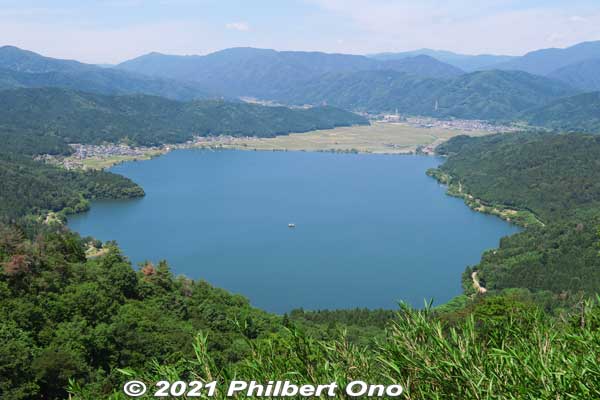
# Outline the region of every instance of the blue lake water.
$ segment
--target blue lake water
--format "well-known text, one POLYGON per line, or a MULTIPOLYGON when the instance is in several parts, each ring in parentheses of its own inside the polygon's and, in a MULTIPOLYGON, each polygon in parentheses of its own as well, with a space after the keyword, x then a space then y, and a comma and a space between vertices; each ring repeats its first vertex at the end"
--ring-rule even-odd
POLYGON ((147 195, 142 199, 94 202, 90 212, 70 217, 69 226, 83 235, 90 235, 103 240, 116 240, 132 262, 167 260, 176 274, 183 274, 247 296, 254 306, 280 313, 301 307, 311 309, 363 307, 374 308, 394 308, 400 299, 421 307, 426 298, 440 304, 461 293, 460 280, 465 267, 478 262, 483 251, 497 246, 501 237, 517 232, 517 228, 495 217, 472 212, 461 200, 445 195, 445 188, 424 173, 443 161, 434 157, 322 153, 185 150, 173 152, 149 161, 126 163, 110 169, 132 179, 143 187, 147 195), (288 223, 296 223, 296 229, 288 228, 288 223))

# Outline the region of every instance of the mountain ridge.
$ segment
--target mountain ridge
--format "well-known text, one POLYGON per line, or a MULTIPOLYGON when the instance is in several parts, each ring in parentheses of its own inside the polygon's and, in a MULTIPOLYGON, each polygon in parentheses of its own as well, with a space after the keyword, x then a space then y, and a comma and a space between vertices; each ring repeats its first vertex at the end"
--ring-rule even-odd
POLYGON ((1 46, 0 51, 0 88, 8 89, 22 87, 59 87, 69 89, 87 91, 108 95, 131 94, 139 93, 143 94, 156 95, 179 100, 188 100, 215 97, 206 90, 193 82, 183 82, 170 80, 162 78, 152 78, 129 71, 122 71, 112 68, 101 67, 72 60, 55 59, 13 46, 1 46))
POLYGON ((0 90, 0 137, 3 143, 19 147, 19 153, 35 154, 68 152, 67 143, 81 143, 96 144, 125 141, 139 145, 149 146, 184 142, 196 136, 206 136, 224 134, 236 136, 255 136, 270 137, 283 134, 352 125, 369 124, 367 120, 355 114, 331 107, 317 107, 309 109, 292 109, 284 107, 270 107, 239 102, 235 103, 218 100, 202 100, 183 102, 147 95, 111 96, 80 92, 57 88, 26 89, 0 90))

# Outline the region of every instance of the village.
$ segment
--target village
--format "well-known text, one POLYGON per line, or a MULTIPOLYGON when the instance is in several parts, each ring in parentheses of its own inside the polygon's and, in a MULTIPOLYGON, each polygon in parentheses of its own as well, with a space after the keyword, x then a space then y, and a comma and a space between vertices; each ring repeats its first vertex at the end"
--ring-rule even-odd
POLYGON ((430 155, 435 154, 435 148, 450 137, 458 134, 477 135, 515 131, 519 129, 514 126, 496 125, 486 121, 453 119, 449 120, 441 120, 429 117, 411 116, 402 116, 398 114, 365 115, 371 120, 371 127, 339 128, 335 130, 310 132, 306 133, 280 136, 276 138, 242 137, 228 135, 206 136, 197 136, 183 143, 151 146, 131 146, 125 143, 81 144, 69 144, 74 152, 68 156, 56 156, 46 155, 37 157, 44 161, 69 169, 104 169, 126 161, 147 160, 173 150, 195 148, 230 148, 264 150, 347 151, 406 154, 415 153, 430 155), (382 137, 373 133, 383 128, 386 133, 382 137), (324 139, 324 143, 315 146, 315 142, 324 139))
POLYGON ((403 116, 397 113, 395 114, 387 114, 367 115, 371 120, 389 123, 404 123, 411 126, 421 128, 437 128, 455 130, 460 130, 465 132, 484 131, 489 133, 512 132, 522 129, 514 125, 496 124, 482 120, 447 119, 439 119, 431 117, 415 116, 403 116))

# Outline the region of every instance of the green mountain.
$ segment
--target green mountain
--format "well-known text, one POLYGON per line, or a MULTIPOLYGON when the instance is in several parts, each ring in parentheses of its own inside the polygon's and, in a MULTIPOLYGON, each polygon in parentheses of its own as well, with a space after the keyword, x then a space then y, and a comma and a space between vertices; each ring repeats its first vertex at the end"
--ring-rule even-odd
MULTIPOLYGON (((465 198, 475 209, 485 206, 490 209, 508 207, 513 210, 524 210, 533 213, 545 223, 531 225, 521 233, 501 240, 499 249, 485 253, 480 264, 474 267, 487 288, 491 290, 501 290, 513 288, 526 288, 548 299, 569 299, 574 302, 583 295, 593 295, 600 291, 600 257, 598 253, 598 227, 600 223, 600 136, 580 134, 517 133, 506 135, 497 135, 480 138, 457 137, 442 145, 439 150, 450 157, 439 169, 450 188, 450 192, 465 198)), ((466 274, 469 278, 467 286, 471 286, 470 272, 474 269, 469 269, 466 274)), ((517 213, 508 213, 512 218, 517 213)))
POLYGON ((9 153, 0 152, 0 179, 2 186, 0 193, 0 222, 9 221, 29 215, 44 215, 50 211, 65 214, 87 210, 89 206, 88 200, 101 199, 117 199, 137 197, 145 195, 143 189, 127 178, 122 176, 103 171, 69 171, 36 161, 26 157, 9 153))
POLYGON ((58 143, 86 143, 117 142, 126 139, 139 145, 152 145, 183 142, 195 136, 226 134, 240 136, 259 136, 268 137, 282 134, 368 123, 364 118, 352 113, 329 107, 320 107, 305 109, 291 109, 284 107, 269 107, 244 103, 232 103, 220 101, 203 101, 183 102, 145 95, 119 96, 108 96, 51 88, 36 89, 21 89, 0 91, 0 135, 9 137, 20 152, 35 153, 52 152, 58 143))
POLYGON ((489 67, 494 65, 512 60, 514 56, 496 55, 470 55, 460 54, 448 51, 427 49, 421 49, 417 50, 404 52, 391 52, 375 54, 371 55, 372 58, 384 61, 391 60, 398 60, 423 55, 431 57, 440 61, 451 65, 464 71, 471 72, 489 67))
POLYGON ((347 109, 354 109, 375 112, 397 110, 402 113, 444 117, 452 117, 472 119, 510 119, 526 109, 542 105, 554 99, 575 93, 563 83, 517 71, 485 71, 462 75, 456 78, 447 80, 424 78, 392 71, 363 71, 357 73, 325 75, 283 95, 281 100, 299 104, 318 104, 325 103, 347 109))
POLYGON ((506 70, 520 70, 539 75, 548 75, 559 69, 588 60, 600 58, 600 40, 593 42, 585 42, 567 48, 561 49, 556 48, 544 49, 531 52, 521 57, 516 58, 506 62, 490 66, 490 68, 506 70))
POLYGON ((548 77, 562 81, 575 88, 577 88, 583 91, 595 91, 600 90, 600 57, 598 58, 584 61, 572 64, 554 71, 548 75, 548 77))
POLYGON ((306 80, 328 72, 337 71, 347 72, 375 68, 378 62, 362 56, 308 52, 279 52, 274 50, 247 48, 233 48, 220 51, 204 56, 176 56, 153 53, 122 63, 117 68, 151 76, 182 80, 191 80, 200 84, 215 92, 230 96, 250 96, 264 98, 273 98, 275 94, 287 87, 296 87, 306 80))
POLYGON ((203 56, 176 56, 153 53, 122 63, 117 68, 152 76, 183 80, 192 80, 216 93, 237 97, 244 96, 268 99, 278 98, 280 93, 302 87, 306 82, 316 79, 325 74, 336 73, 350 73, 368 70, 396 70, 422 76, 445 77, 460 75, 462 72, 456 68, 427 57, 416 57, 400 61, 380 61, 363 56, 314 52, 299 52, 246 48, 231 48, 203 56))
POLYGON ((548 104, 523 113, 519 118, 533 125, 546 127, 562 131, 579 132, 600 133, 600 92, 591 92, 556 100, 548 104))
POLYGON ((161 96, 174 99, 187 100, 206 98, 210 96, 208 92, 197 83, 181 82, 165 79, 151 78, 143 75, 80 63, 76 61, 56 59, 42 56, 38 54, 11 46, 0 47, 0 89, 23 87, 27 88, 46 87, 57 87, 75 90, 111 95, 134 94, 145 94, 161 96))

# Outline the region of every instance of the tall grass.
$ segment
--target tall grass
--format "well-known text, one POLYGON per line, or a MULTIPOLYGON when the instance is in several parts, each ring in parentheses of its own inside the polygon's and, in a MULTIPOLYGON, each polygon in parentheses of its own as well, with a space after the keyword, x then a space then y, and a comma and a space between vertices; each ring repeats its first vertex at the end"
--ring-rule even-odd
MULTIPOLYGON (((367 347, 360 347, 350 343, 342 331, 336 341, 316 341, 296 329, 262 340, 248 340, 252 355, 234 365, 218 368, 208 353, 205 335, 199 334, 195 342, 195 359, 166 366, 154 363, 145 371, 123 370, 123 381, 138 379, 151 385, 160 380, 181 380, 220 381, 215 399, 224 399, 226 385, 232 380, 253 380, 264 383, 274 380, 288 380, 301 384, 324 384, 335 381, 343 388, 349 381, 360 380, 373 384, 401 384, 405 389, 400 399, 554 399, 600 399, 600 307, 587 302, 581 309, 581 314, 568 321, 552 320, 536 309, 525 310, 513 316, 509 313, 498 319, 485 320, 475 313, 450 326, 435 316, 432 309, 414 310, 403 305, 388 328, 385 339, 367 347)), ((88 393, 80 384, 72 382, 70 389, 74 399, 98 399, 97 395, 88 393)), ((110 399, 118 400, 127 398, 116 389, 110 399)), ((339 389, 337 399, 350 398, 339 389)))

